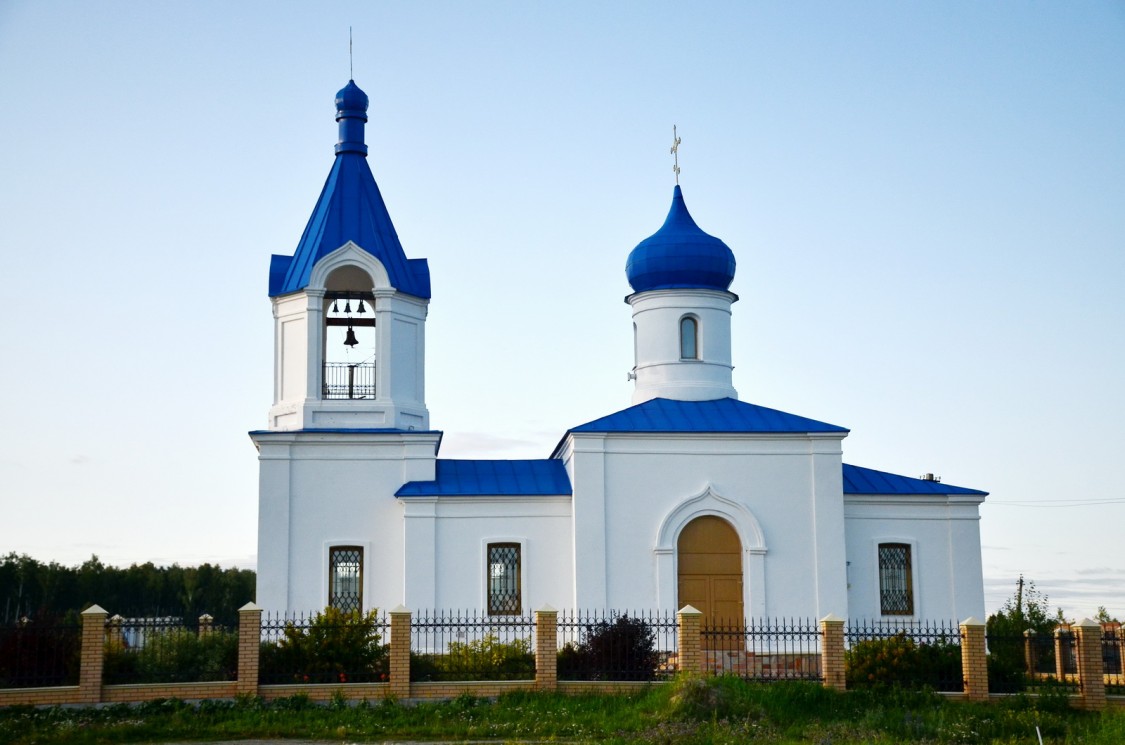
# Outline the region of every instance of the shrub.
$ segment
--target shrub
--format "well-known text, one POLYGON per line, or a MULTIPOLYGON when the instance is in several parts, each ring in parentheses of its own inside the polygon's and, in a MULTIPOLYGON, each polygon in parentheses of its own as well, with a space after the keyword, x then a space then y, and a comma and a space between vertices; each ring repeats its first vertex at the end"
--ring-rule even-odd
POLYGON ((1055 672, 1053 633, 1059 622, 1062 611, 1052 616, 1049 609, 1048 597, 1038 591, 1033 581, 1025 581, 1021 574, 1017 582, 1015 594, 1005 602, 999 611, 988 617, 986 630, 989 652, 988 665, 990 690, 996 692, 1019 692, 1025 690, 1030 681, 1029 672, 1055 672), (1031 630, 1032 670, 1028 670, 1027 649, 1024 634, 1031 630))
POLYGON ((170 629, 149 634, 142 647, 130 649, 119 640, 107 641, 104 665, 104 679, 107 684, 222 681, 235 679, 237 674, 238 639, 236 634, 217 631, 200 635, 189 629, 170 629))
POLYGON ((667 710, 668 717, 679 719, 705 720, 727 715, 730 703, 727 693, 729 688, 719 685, 717 676, 709 678, 694 674, 684 673, 679 675, 673 680, 667 710))
POLYGON ((865 640, 855 644, 845 653, 846 680, 849 688, 931 688, 937 690, 961 690, 962 678, 960 648, 957 644, 943 641, 919 645, 903 631, 891 637, 865 640))
POLYGON ((642 619, 620 616, 612 622, 601 621, 586 627, 584 638, 580 644, 567 644, 559 653, 557 661, 559 679, 584 680, 652 680, 656 678, 660 657, 655 648, 655 633, 642 619))
POLYGON ((417 681, 434 680, 459 681, 482 680, 509 680, 534 678, 535 660, 529 639, 518 639, 502 643, 496 635, 491 634, 479 639, 467 642, 450 642, 445 654, 411 654, 411 679, 417 681))
POLYGON ((989 688, 991 692, 1014 693, 1025 691, 1028 684, 1028 676, 1026 672, 1025 647, 1023 640, 1018 638, 990 638, 988 642, 988 651, 987 664, 989 688))
POLYGON ((264 642, 261 647, 260 666, 260 680, 264 683, 324 683, 375 682, 387 679, 388 669, 387 646, 380 643, 382 637, 377 631, 378 621, 376 612, 343 611, 330 607, 315 616, 304 629, 292 622, 286 623, 281 640, 276 643, 264 642))
POLYGON ((0 687, 74 685, 78 683, 80 638, 80 629, 76 622, 49 618, 36 621, 23 622, 13 625, 0 627, 0 687))

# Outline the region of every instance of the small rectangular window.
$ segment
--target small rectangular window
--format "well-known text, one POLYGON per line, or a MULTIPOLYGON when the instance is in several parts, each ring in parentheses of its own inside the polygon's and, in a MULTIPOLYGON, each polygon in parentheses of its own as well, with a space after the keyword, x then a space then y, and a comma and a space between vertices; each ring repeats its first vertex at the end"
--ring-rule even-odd
POLYGON ((344 611, 362 611, 363 548, 355 546, 331 547, 329 554, 329 591, 328 606, 344 611))
POLYGON ((913 615, 914 611, 912 579, 911 548, 908 544, 892 543, 879 544, 878 550, 880 601, 882 615, 913 615))
POLYGON ((521 589, 521 572, 520 545, 513 543, 494 543, 487 546, 487 577, 488 611, 489 615, 510 615, 519 614, 522 608, 521 589))

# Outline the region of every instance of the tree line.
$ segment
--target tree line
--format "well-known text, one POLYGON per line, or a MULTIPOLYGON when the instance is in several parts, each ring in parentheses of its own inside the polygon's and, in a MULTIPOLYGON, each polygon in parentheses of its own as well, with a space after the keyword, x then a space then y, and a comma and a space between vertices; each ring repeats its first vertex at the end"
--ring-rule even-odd
POLYGON ((122 568, 105 565, 95 554, 78 566, 66 566, 56 562, 42 563, 28 556, 12 552, 0 558, 0 623, 9 624, 24 618, 39 620, 73 617, 95 602, 110 613, 128 617, 181 617, 189 621, 205 613, 214 617, 216 624, 237 624, 237 609, 254 598, 256 575, 253 570, 222 567, 207 563, 195 567, 157 566, 150 562, 122 568))

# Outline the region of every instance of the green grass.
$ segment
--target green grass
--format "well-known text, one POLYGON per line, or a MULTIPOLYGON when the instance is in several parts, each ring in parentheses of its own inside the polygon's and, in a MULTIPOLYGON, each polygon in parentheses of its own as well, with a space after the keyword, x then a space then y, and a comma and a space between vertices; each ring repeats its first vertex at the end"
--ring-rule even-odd
POLYGON ((259 699, 205 702, 196 706, 173 700, 136 705, 115 705, 97 709, 12 707, 0 710, 0 744, 25 745, 120 743, 278 737, 359 741, 393 739, 553 740, 575 742, 699 744, 756 742, 848 745, 854 743, 1034 743, 1037 725, 1048 743, 1105 745, 1125 743, 1125 711, 1097 714, 1073 711, 1059 695, 1040 698, 1016 697, 996 705, 956 704, 927 693, 894 691, 836 693, 808 683, 748 684, 734 678, 685 678, 629 696, 569 696, 517 692, 492 701, 464 696, 449 702, 403 705, 392 702, 362 702, 355 706, 338 699, 323 707, 299 696, 267 703, 259 699))

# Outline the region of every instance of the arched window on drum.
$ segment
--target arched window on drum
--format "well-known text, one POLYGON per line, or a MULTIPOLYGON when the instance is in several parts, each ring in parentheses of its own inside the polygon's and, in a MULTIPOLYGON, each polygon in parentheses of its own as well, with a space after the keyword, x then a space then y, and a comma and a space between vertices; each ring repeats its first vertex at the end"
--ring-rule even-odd
POLYGON ((699 324, 698 319, 693 316, 685 316, 680 319, 680 359, 699 359, 699 324))

